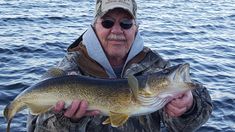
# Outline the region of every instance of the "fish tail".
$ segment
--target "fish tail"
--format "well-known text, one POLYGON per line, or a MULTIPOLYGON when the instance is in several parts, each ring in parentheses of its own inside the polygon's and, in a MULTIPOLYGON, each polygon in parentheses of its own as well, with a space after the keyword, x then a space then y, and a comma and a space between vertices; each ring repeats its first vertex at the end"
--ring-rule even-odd
POLYGON ((11 103, 7 105, 4 110, 3 114, 7 121, 9 121, 10 118, 9 115, 11 112, 11 104, 13 103, 11 103))
POLYGON ((13 118, 9 119, 7 123, 7 127, 6 132, 10 132, 10 126, 12 119, 13 118))
POLYGON ((11 113, 11 104, 12 103, 8 104, 5 108, 3 113, 5 118, 6 118, 7 122, 7 125, 6 132, 10 132, 10 126, 12 119, 13 118, 8 115, 11 115, 12 111, 11 113))
POLYGON ((6 106, 3 113, 5 118, 6 118, 8 124, 7 125, 7 130, 5 131, 9 132, 10 130, 10 126, 12 119, 17 112, 24 108, 24 104, 23 104, 18 101, 14 101, 12 102, 6 106))

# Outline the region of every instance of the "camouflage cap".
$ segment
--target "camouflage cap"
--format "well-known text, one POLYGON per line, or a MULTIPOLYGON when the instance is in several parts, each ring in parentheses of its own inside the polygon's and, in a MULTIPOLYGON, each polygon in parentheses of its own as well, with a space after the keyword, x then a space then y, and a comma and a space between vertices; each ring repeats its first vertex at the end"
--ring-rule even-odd
POLYGON ((136 0, 96 0, 96 6, 95 13, 95 17, 100 16, 102 16, 110 10, 116 8, 122 8, 126 10, 131 14, 134 19, 136 19, 137 5, 135 1, 136 0))

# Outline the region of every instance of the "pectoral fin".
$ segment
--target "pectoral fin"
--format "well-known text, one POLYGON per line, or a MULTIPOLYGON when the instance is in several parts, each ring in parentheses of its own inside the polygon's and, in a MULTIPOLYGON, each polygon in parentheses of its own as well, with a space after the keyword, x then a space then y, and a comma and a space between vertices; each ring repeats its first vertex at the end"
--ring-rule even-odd
POLYGON ((135 76, 131 75, 129 75, 128 78, 128 83, 132 91, 135 98, 136 100, 138 96, 139 88, 138 81, 135 76))
POLYGON ((49 110, 54 106, 50 105, 41 106, 31 103, 27 103, 25 104, 29 107, 27 108, 30 108, 30 112, 32 115, 36 115, 47 112, 49 110))
POLYGON ((112 127, 117 127, 122 125, 128 120, 129 116, 130 115, 120 113, 110 112, 110 117, 105 120, 102 124, 110 124, 111 122, 112 127))

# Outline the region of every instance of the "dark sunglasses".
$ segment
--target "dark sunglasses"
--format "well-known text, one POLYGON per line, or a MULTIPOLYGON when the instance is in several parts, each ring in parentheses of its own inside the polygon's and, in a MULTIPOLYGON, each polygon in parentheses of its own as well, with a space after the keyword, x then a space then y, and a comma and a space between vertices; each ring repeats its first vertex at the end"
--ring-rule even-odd
MULTIPOLYGON (((130 29, 131 28, 133 24, 132 20, 126 19, 124 19, 119 22, 121 23, 119 23, 122 29, 130 29)), ((108 29, 113 27, 115 23, 115 21, 111 19, 103 19, 101 23, 104 28, 108 29)))

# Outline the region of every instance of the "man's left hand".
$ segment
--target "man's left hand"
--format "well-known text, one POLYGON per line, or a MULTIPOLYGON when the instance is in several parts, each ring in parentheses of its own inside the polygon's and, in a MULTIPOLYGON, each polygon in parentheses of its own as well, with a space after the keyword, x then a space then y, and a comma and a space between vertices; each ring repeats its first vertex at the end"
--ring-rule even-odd
POLYGON ((188 110, 192 107, 193 103, 193 96, 191 91, 189 91, 185 93, 178 96, 167 104, 164 109, 165 109, 165 111, 169 116, 174 117, 178 117, 182 115, 188 110))

